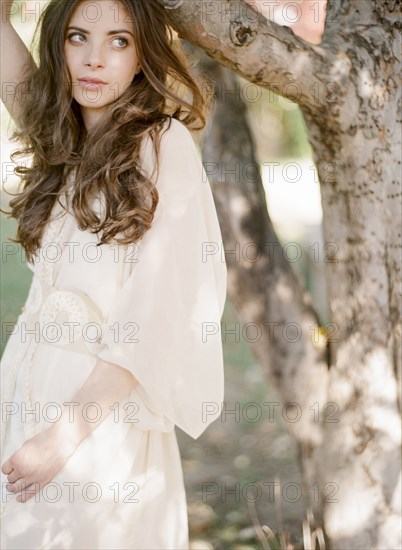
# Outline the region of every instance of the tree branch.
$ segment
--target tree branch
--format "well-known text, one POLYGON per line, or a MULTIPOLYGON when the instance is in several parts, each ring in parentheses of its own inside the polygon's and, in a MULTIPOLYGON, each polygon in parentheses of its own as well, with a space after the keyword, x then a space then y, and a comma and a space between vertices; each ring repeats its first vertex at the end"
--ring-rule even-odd
POLYGON ((400 0, 392 0, 388 1, 382 0, 346 0, 327 0, 326 28, 337 29, 344 31, 353 30, 356 25, 372 25, 376 23, 386 27, 391 24, 400 28, 400 0))
POLYGON ((180 37, 201 48, 211 57, 251 82, 275 92, 300 105, 306 111, 318 113, 323 106, 327 107, 325 100, 327 94, 328 76, 327 64, 333 61, 334 56, 330 48, 311 44, 296 36, 292 30, 267 19, 260 13, 242 0, 218 0, 211 2, 200 0, 189 1, 177 0, 160 0, 166 8, 170 23, 180 37))

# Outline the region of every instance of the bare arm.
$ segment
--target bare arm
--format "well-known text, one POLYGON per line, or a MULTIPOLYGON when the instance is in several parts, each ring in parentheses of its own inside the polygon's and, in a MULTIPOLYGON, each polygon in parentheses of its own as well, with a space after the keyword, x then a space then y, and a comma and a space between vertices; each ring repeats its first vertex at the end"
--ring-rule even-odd
POLYGON ((116 402, 120 402, 139 382, 128 370, 98 358, 96 365, 82 386, 76 393, 72 401, 78 402, 79 406, 72 408, 74 414, 71 423, 68 415, 69 411, 65 405, 61 418, 49 428, 37 434, 29 439, 3 463, 1 470, 6 475, 9 482, 6 488, 17 495, 18 502, 25 502, 31 498, 56 476, 55 475, 62 469, 83 439, 108 417, 111 412, 110 407, 116 402), (86 404, 95 402, 100 407, 101 417, 95 422, 91 422, 82 416, 86 404))
POLYGON ((0 0, 1 14, 1 39, 0 43, 1 51, 0 65, 1 87, 1 98, 9 113, 16 123, 19 117, 20 109, 20 104, 15 94, 17 84, 24 80, 24 70, 27 64, 32 58, 28 49, 12 25, 10 19, 10 13, 12 12, 13 0, 0 0))
MULTIPOLYGON (((112 411, 111 406, 126 397, 138 383, 137 379, 126 369, 98 358, 96 365, 82 386, 74 396, 72 402, 77 402, 79 405, 63 406, 62 418, 49 429, 63 435, 63 440, 68 440, 72 443, 73 448, 79 445, 84 438, 88 435, 100 424, 107 418, 112 411), (96 402, 101 412, 101 416, 98 421, 93 422, 86 418, 83 411, 87 404, 96 402)), ((91 417, 95 414, 91 410, 91 417)))

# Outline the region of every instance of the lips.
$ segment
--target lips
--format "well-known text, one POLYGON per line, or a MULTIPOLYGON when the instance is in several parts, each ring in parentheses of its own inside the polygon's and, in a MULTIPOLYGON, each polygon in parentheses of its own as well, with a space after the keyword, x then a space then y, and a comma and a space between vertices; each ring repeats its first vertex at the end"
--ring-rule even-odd
POLYGON ((108 83, 98 78, 86 77, 82 77, 84 78, 79 78, 78 81, 82 82, 86 83, 85 82, 93 84, 106 84, 108 83))

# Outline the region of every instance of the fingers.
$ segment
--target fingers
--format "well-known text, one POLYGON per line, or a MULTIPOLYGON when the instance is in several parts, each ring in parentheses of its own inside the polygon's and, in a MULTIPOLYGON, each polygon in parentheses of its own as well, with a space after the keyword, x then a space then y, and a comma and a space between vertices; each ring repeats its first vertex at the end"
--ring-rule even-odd
POLYGON ((42 488, 39 482, 35 482, 29 485, 30 486, 25 487, 21 494, 17 495, 16 500, 19 502, 25 502, 29 500, 34 497, 36 493, 38 493, 41 489, 42 488))
POLYGON ((16 500, 20 502, 24 502, 28 500, 34 496, 40 489, 40 482, 30 482, 23 478, 13 485, 7 484, 6 487, 8 491, 15 493, 21 493, 16 496, 16 500))
POLYGON ((13 468, 11 460, 11 456, 10 458, 6 460, 3 464, 1 469, 2 473, 6 475, 12 472, 13 468))
POLYGON ((7 477, 8 480, 10 484, 14 483, 23 477, 22 474, 18 473, 17 470, 14 469, 7 477))
MULTIPOLYGON (((26 478, 21 478, 16 482, 11 482, 7 484, 6 485, 6 489, 10 491, 10 492, 17 493, 24 489, 27 486, 28 482, 26 478)), ((29 484, 31 483, 30 481, 29 484)))

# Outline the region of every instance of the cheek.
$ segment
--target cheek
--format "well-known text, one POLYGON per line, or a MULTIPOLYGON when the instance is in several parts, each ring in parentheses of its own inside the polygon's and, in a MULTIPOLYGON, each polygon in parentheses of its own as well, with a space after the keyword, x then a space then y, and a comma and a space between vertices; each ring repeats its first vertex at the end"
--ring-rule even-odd
POLYGON ((133 56, 132 55, 128 56, 122 56, 118 63, 117 69, 121 76, 120 80, 127 82, 133 80, 137 67, 137 63, 133 60, 133 56))
POLYGON ((72 76, 77 76, 77 68, 80 73, 79 69, 82 59, 82 54, 79 50, 72 47, 66 46, 64 49, 65 61, 67 68, 72 76))

